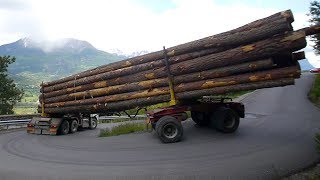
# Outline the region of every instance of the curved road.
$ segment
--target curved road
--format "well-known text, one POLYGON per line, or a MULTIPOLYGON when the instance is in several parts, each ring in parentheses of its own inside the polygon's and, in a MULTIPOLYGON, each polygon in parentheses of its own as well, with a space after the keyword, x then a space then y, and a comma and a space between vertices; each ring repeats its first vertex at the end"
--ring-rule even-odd
POLYGON ((241 121, 238 131, 234 134, 222 134, 210 129, 196 127, 191 120, 184 122, 184 137, 182 142, 171 144, 162 144, 158 139, 155 133, 144 133, 105 138, 97 138, 98 130, 89 130, 66 136, 60 136, 30 135, 23 131, 8 133, 0 135, 0 179, 131 179, 207 179, 211 178, 222 179, 277 179, 281 176, 295 171, 312 164, 318 157, 313 138, 315 133, 320 131, 320 110, 313 106, 307 99, 307 93, 313 81, 313 75, 306 74, 296 81, 296 85, 279 88, 265 89, 256 91, 245 98, 242 102, 246 105, 247 117, 241 121))

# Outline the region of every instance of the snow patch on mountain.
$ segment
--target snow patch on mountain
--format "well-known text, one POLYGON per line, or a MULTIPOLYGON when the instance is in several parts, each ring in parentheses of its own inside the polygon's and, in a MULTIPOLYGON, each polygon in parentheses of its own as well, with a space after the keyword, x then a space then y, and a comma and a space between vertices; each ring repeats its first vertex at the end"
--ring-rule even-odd
POLYGON ((150 51, 146 50, 130 51, 123 51, 119 49, 108 49, 110 50, 106 50, 110 53, 115 54, 121 56, 125 56, 129 58, 138 56, 150 53, 150 51))

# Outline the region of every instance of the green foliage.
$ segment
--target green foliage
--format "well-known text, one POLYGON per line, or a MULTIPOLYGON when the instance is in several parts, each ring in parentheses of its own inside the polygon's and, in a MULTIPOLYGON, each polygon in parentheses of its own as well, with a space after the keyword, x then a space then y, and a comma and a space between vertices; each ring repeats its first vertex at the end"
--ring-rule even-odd
POLYGON ((14 62, 15 62, 15 57, 5 56, 0 56, 0 106, 0 113, 1 115, 6 114, 12 114, 13 112, 13 108, 16 103, 21 100, 23 94, 23 90, 18 89, 15 84, 13 80, 8 77, 7 70, 8 66, 14 62))
MULTIPOLYGON (((310 21, 311 25, 319 25, 320 23, 320 2, 318 1, 312 1, 310 4, 309 12, 311 13, 307 14, 310 18, 309 23, 310 21)), ((311 36, 311 40, 316 44, 313 47, 315 51, 315 53, 319 55, 320 53, 320 34, 316 34, 311 36)))
POLYGON ((315 78, 315 80, 313 86, 310 91, 308 95, 309 98, 315 105, 320 107, 320 74, 317 74, 315 78))
POLYGON ((228 97, 233 98, 233 99, 248 93, 252 92, 254 90, 249 90, 245 91, 239 91, 225 94, 224 97, 228 97))
POLYGON ((109 128, 100 131, 100 133, 99 137, 117 136, 117 135, 133 133, 134 132, 141 132, 146 130, 147 129, 147 125, 142 123, 126 123, 114 127, 111 129, 107 129, 109 128))

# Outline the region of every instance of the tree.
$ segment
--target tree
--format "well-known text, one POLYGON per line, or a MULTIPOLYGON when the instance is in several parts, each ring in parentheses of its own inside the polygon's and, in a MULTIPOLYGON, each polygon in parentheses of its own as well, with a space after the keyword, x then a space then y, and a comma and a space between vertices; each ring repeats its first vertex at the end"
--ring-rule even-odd
MULTIPOLYGON (((320 25, 320 2, 318 1, 311 1, 309 9, 310 13, 306 15, 310 16, 310 20, 308 21, 312 24, 310 25, 320 25)), ((311 42, 312 40, 315 44, 313 46, 314 49, 316 54, 319 55, 320 55, 320 34, 316 34, 311 36, 311 42)))
POLYGON ((0 115, 7 114, 12 114, 13 112, 13 106, 22 99, 23 91, 18 88, 17 88, 13 80, 9 78, 7 72, 7 68, 11 63, 15 62, 15 57, 5 56, 0 56, 0 115))

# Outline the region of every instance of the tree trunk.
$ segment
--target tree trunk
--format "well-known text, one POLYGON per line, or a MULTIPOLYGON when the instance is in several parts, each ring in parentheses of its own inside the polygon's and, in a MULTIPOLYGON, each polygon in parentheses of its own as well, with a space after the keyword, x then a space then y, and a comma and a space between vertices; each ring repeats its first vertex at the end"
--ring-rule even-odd
MULTIPOLYGON (((170 57, 201 50, 210 48, 214 48, 227 47, 223 49, 234 47, 245 44, 264 39, 283 32, 292 30, 291 22, 293 22, 293 16, 291 11, 287 10, 253 22, 233 30, 218 34, 194 41, 172 47, 167 49, 167 55, 170 57)), ((163 50, 155 52, 140 56, 109 64, 102 66, 55 81, 49 82, 43 84, 44 87, 51 86, 57 84, 64 83, 68 81, 73 81, 74 79, 78 79, 103 73, 140 64, 151 62, 157 60, 163 59, 163 50)))
MULTIPOLYGON (((45 113, 52 114, 77 113, 79 112, 84 113, 114 112, 119 111, 130 109, 137 107, 141 107, 159 103, 166 102, 170 101, 170 95, 163 95, 161 96, 151 97, 145 98, 135 99, 124 101, 115 102, 104 104, 87 105, 73 106, 61 108, 45 108, 45 113)), ((188 99, 199 98, 203 96, 210 95, 216 95, 239 91, 250 90, 265 88, 277 87, 290 85, 294 85, 294 78, 285 78, 283 79, 273 80, 269 81, 255 82, 251 83, 234 85, 223 87, 218 87, 205 90, 201 90, 179 93, 177 93, 176 96, 178 100, 183 101, 184 99, 188 99)), ((41 112, 41 108, 38 108, 38 112, 41 112)))
MULTIPOLYGON (((123 77, 117 79, 117 82, 121 83, 116 83, 115 79, 111 79, 107 81, 103 81, 76 87, 64 89, 52 92, 44 93, 44 98, 47 98, 48 103, 62 101, 67 101, 61 99, 66 99, 70 100, 77 99, 85 97, 93 97, 110 94, 119 93, 130 92, 124 89, 130 89, 131 91, 135 91, 143 89, 146 85, 149 88, 161 87, 158 80, 150 80, 139 82, 133 84, 144 84, 144 87, 138 86, 137 88, 131 87, 127 87, 132 84, 131 81, 131 78, 123 77), (60 96, 59 99, 54 99, 52 100, 48 98, 60 96), (109 93, 103 94, 97 93, 96 91, 102 92, 104 91, 109 93), (124 86, 127 88, 122 88, 124 86)), ((202 72, 183 75, 178 76, 174 77, 174 82, 175 84, 193 80, 194 79, 198 80, 202 80, 210 78, 214 78, 228 76, 235 74, 244 73, 248 71, 252 72, 258 70, 268 69, 272 67, 273 63, 271 59, 266 59, 268 60, 263 60, 236 65, 228 67, 219 68, 202 72)), ((299 51, 301 52, 292 53, 292 61, 297 61, 303 59, 305 59, 305 55, 304 51, 299 51)), ((281 60, 279 61, 284 61, 280 58, 275 58, 281 60)), ((39 98, 42 99, 42 93, 39 98)))
POLYGON ((314 35, 315 34, 319 34, 320 32, 320 25, 316 25, 314 26, 308 27, 300 29, 299 31, 304 31, 307 36, 314 35))
MULTIPOLYGON (((75 87, 75 90, 79 92, 71 93, 75 91, 71 88, 47 93, 43 93, 46 103, 58 102, 71 100, 80 99, 91 97, 96 97, 104 95, 109 95, 134 91, 137 91, 145 89, 150 89, 158 87, 167 86, 168 84, 167 78, 163 78, 151 80, 137 82, 131 83, 132 79, 127 77, 123 77, 124 82, 120 85, 101 87, 93 89, 98 86, 94 83, 89 85, 84 85, 79 87, 75 87)), ((215 69, 184 75, 174 77, 174 84, 197 81, 213 78, 223 77, 241 73, 252 72, 258 70, 269 69, 273 67, 273 62, 270 58, 265 60, 263 60, 247 63, 215 69)), ((111 85, 115 84, 115 81, 110 80, 107 85, 111 85)), ((108 82, 104 83, 99 82, 98 84, 106 84, 108 82)), ((42 99, 41 95, 38 99, 42 99)))
MULTIPOLYGON (((214 68, 229 66, 237 64, 255 60, 261 58, 267 57, 274 56, 282 52, 292 52, 304 48, 306 45, 305 33, 302 30, 297 32, 293 32, 260 41, 244 46, 239 47, 218 53, 212 54, 205 56, 177 63, 170 66, 171 73, 175 76, 208 70, 214 68)), ((82 85, 96 82, 99 80, 105 80, 110 79, 110 73, 104 73, 97 75, 88 77, 64 83, 55 85, 50 87, 44 87, 44 92, 48 92, 65 88, 69 88, 82 85)), ((137 82, 146 80, 162 78, 167 76, 166 72, 165 67, 162 67, 130 75, 130 78, 137 82)))
POLYGON ((305 52, 303 51, 298 52, 292 53, 292 59, 295 61, 306 59, 305 54, 305 52))
MULTIPOLYGON (((247 83, 259 81, 264 81, 284 78, 291 77, 300 77, 300 69, 296 66, 292 66, 294 67, 290 67, 259 72, 233 76, 229 77, 213 79, 194 82, 177 84, 174 88, 175 93, 176 93, 206 89, 222 86, 230 86, 230 85, 247 83)), ((170 94, 169 87, 161 87, 159 88, 150 89, 142 91, 125 93, 106 96, 88 99, 77 100, 71 101, 51 103, 52 104, 47 104, 45 99, 45 107, 47 108, 58 107, 73 106, 93 104, 109 103, 110 102, 121 101, 133 99, 137 99, 146 97, 150 97, 168 94, 170 94)))

